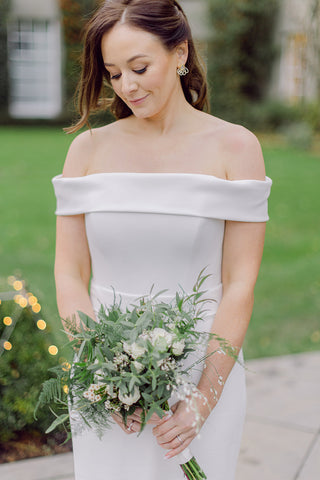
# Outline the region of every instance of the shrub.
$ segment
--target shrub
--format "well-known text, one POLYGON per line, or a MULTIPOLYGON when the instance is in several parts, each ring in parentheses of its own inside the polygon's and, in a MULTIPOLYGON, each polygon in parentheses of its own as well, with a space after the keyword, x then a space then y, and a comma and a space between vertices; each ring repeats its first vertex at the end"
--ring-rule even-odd
MULTIPOLYGON (((27 293, 22 283, 22 287, 15 292, 15 299, 9 299, 14 297, 14 290, 6 294, 0 294, 0 333, 0 445, 15 437, 16 433, 28 429, 44 431, 52 420, 47 413, 40 412, 37 422, 34 418, 34 410, 42 383, 48 376, 47 369, 55 365, 57 361, 48 353, 48 348, 53 342, 53 337, 48 326, 38 311, 40 307, 35 296, 27 293)), ((20 283, 15 283, 16 289, 20 283)), ((20 282, 16 278, 14 282, 20 282)))
POLYGON ((289 145, 300 150, 307 150, 311 148, 313 141, 313 131, 309 124, 305 122, 301 122, 297 123, 293 123, 285 128, 283 131, 289 145))
POLYGON ((278 8, 278 0, 271 0, 267 2, 263 0, 210 0, 210 16, 213 34, 208 53, 209 60, 208 71, 209 82, 212 92, 212 112, 228 120, 241 122, 246 114, 246 103, 263 100, 269 81, 272 64, 276 54, 276 49, 273 42, 274 29, 278 8))

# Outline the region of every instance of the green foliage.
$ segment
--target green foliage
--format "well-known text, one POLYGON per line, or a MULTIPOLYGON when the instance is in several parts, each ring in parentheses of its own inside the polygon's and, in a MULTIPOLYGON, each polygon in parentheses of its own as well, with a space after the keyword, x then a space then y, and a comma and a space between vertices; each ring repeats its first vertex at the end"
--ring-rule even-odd
POLYGON ((62 15, 62 19, 65 47, 65 93, 67 98, 68 110, 73 112, 73 99, 80 73, 80 58, 82 50, 82 35, 83 29, 92 12, 98 5, 98 0, 59 0, 60 7, 62 15))
POLYGON ((246 110, 246 102, 251 101, 260 101, 264 96, 270 77, 271 68, 276 52, 273 42, 274 27, 278 10, 278 0, 271 0, 267 2, 263 0, 210 0, 210 11, 213 34, 208 53, 209 61, 208 75, 212 94, 212 112, 228 120, 241 122, 246 110))
POLYGON ((30 307, 22 308, 11 299, 0 303, 0 336, 1 347, 3 347, 3 341, 6 337, 6 332, 10 327, 5 325, 3 321, 4 317, 11 317, 14 327, 9 339, 12 346, 11 350, 0 349, 0 445, 13 438, 17 432, 29 429, 44 431, 44 427, 48 422, 48 414, 41 413, 37 421, 34 418, 34 410, 42 383, 47 376, 47 369, 56 362, 48 353, 48 348, 52 342, 52 337, 47 327, 44 331, 37 329, 36 320, 41 317, 37 314, 33 313, 30 307))
POLYGON ((283 131, 287 139, 289 145, 300 150, 308 150, 311 148, 313 140, 313 132, 310 126, 306 122, 302 122, 297 123, 293 123, 287 127, 283 131))
MULTIPOLYGON (((126 423, 128 415, 132 414, 136 407, 141 407, 143 411, 141 431, 154 412, 163 415, 163 407, 174 391, 183 396, 192 395, 196 388, 190 380, 189 371, 207 358, 202 352, 210 338, 214 338, 217 342, 217 350, 225 352, 236 359, 236 350, 225 340, 214 334, 196 331, 196 325, 204 313, 203 306, 212 301, 211 299, 201 299, 205 292, 200 289, 208 275, 204 275, 204 268, 200 273, 191 295, 187 295, 182 289, 169 304, 158 299, 161 293, 145 295, 125 309, 121 309, 121 295, 119 302, 115 297, 113 305, 106 308, 102 305, 98 314, 99 322, 94 321, 84 313, 79 312, 80 322, 76 323, 74 318, 65 320, 67 332, 73 339, 70 343, 76 350, 75 359, 72 364, 65 363, 54 369, 57 378, 45 381, 38 403, 40 407, 55 400, 58 406, 67 408, 66 396, 61 398, 62 390, 69 393, 69 401, 72 408, 82 419, 84 423, 95 429, 98 434, 109 426, 111 413, 118 412, 126 423), (180 362, 189 356, 193 351, 192 364, 185 369, 180 362)), ((49 432, 69 418, 67 413, 59 414, 46 432, 49 432)))

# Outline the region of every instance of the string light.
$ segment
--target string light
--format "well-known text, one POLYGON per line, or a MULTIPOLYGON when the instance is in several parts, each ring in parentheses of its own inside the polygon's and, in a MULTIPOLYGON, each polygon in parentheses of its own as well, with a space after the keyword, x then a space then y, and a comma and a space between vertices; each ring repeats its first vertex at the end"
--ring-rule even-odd
POLYGON ((43 319, 39 319, 37 322, 37 325, 38 329, 43 330, 47 329, 46 328, 46 323, 43 319))
POLYGON ((18 302, 21 308, 25 308, 26 307, 28 303, 25 297, 21 296, 22 297, 18 300, 20 301, 18 302))
POLYGON ((19 304, 19 302, 22 297, 22 295, 20 294, 18 294, 13 297, 15 302, 18 304, 19 304))
POLYGON ((11 317, 7 316, 3 318, 3 323, 7 326, 8 326, 12 325, 13 321, 11 317))
POLYGON ((66 362, 65 361, 62 367, 62 370, 65 371, 69 371, 71 367, 70 363, 66 362))
POLYGON ((9 341, 5 341, 3 345, 4 349, 8 351, 12 349, 12 345, 9 341))
MULTIPOLYGON (((41 310, 41 306, 38 302, 38 298, 31 292, 27 292, 25 289, 25 282, 12 275, 7 278, 8 284, 13 287, 14 290, 18 292, 17 294, 12 293, 11 299, 23 309, 30 306, 33 313, 38 314, 41 310)), ((14 310, 15 314, 14 319, 9 316, 4 317, 2 320, 5 326, 9 327, 11 326, 15 326, 21 314, 18 310, 14 310)), ((44 330, 47 328, 47 324, 42 318, 38 319, 33 317, 39 330, 44 330)), ((11 350, 13 347, 12 342, 0 338, 3 347, 3 351, 0 353, 0 357, 4 350, 11 350)), ((54 356, 58 354, 58 347, 55 345, 49 345, 48 351, 50 355, 54 356)), ((66 366, 66 371, 71 367, 69 363, 67 363, 65 359, 62 359, 66 366)), ((5 335, 7 339, 10 338, 13 329, 8 330, 8 335, 5 335)), ((0 306, 2 302, 0 298, 0 306)), ((69 388, 66 385, 65 388, 69 388)))
POLYGON ((50 354, 50 355, 54 356, 57 355, 58 351, 58 348, 54 345, 50 345, 52 346, 49 346, 48 350, 50 354))
POLYGON ((18 291, 21 290, 22 290, 23 286, 23 285, 22 281, 18 280, 15 280, 13 283, 13 288, 18 291))
POLYGON ((36 296, 35 298, 35 296, 31 294, 28 299, 29 304, 32 306, 36 304, 37 304, 38 300, 36 296))
POLYGON ((69 389, 67 385, 64 385, 63 388, 64 393, 68 394, 69 393, 69 389))
POLYGON ((33 305, 32 304, 32 308, 33 312, 38 313, 40 312, 41 308, 40 304, 36 303, 33 305))

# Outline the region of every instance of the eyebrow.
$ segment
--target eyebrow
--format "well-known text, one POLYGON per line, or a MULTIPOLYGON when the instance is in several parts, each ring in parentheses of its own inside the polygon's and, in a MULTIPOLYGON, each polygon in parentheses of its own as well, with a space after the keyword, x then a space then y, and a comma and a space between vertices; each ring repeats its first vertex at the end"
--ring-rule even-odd
MULTIPOLYGON (((127 62, 127 63, 131 63, 133 61, 138 58, 144 57, 148 57, 147 55, 143 54, 138 54, 130 58, 127 62)), ((115 66, 114 64, 110 63, 104 63, 105 66, 115 66)))

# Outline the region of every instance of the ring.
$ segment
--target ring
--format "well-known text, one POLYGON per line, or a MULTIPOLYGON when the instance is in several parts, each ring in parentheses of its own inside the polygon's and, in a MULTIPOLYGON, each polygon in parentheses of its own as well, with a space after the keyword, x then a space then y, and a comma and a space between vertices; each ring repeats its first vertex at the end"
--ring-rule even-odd
POLYGON ((181 435, 177 435, 176 437, 179 441, 182 446, 183 442, 180 436, 181 435))
POLYGON ((132 420, 130 424, 127 428, 127 430, 131 432, 132 430, 132 426, 134 422, 134 420, 132 420))

